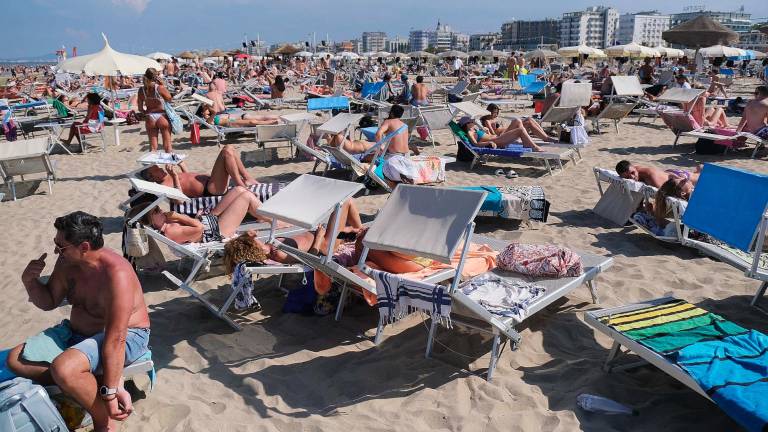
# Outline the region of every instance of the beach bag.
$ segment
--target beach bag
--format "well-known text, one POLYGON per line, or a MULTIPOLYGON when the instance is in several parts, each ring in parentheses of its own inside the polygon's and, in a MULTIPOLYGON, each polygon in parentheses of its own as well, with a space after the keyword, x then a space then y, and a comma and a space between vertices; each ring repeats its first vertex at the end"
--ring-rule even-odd
POLYGON ((125 241, 126 255, 133 257, 142 257, 148 254, 149 250, 149 245, 147 235, 143 228, 135 227, 128 227, 126 231, 125 241))
POLYGON ((555 278, 580 276, 583 272, 583 265, 579 255, 568 249, 553 245, 543 245, 511 243, 497 256, 497 264, 500 269, 535 277, 548 277, 555 278))
POLYGON ((718 144, 714 140, 703 138, 699 138, 695 144, 695 150, 696 154, 707 155, 723 155, 728 147, 718 144))
POLYGON ((180 117, 173 107, 169 102, 164 102, 164 108, 166 116, 171 126, 171 130, 173 134, 180 134, 183 129, 182 121, 180 117))
POLYGON ((43 387, 35 384, 30 380, 20 377, 0 384, 0 431, 7 432, 67 432, 69 429, 43 387))
POLYGON ((192 144, 199 144, 200 142, 200 128, 198 123, 197 122, 193 122, 190 127, 190 140, 192 144))
POLYGON ((126 125, 134 125, 139 123, 139 121, 136 115, 135 111, 132 110, 126 113, 126 125))
POLYGON ((314 308, 317 298, 317 293, 314 286, 314 270, 310 269, 304 273, 301 282, 297 288, 289 290, 283 309, 283 313, 296 313, 306 315, 312 315, 314 312, 314 308))

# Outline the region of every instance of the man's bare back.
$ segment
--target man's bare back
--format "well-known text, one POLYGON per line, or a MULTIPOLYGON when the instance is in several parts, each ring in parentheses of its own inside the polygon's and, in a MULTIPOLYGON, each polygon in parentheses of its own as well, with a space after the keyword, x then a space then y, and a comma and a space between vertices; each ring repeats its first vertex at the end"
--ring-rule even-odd
POLYGON ((637 170, 640 181, 651 186, 658 188, 665 182, 669 179, 669 173, 663 170, 653 167, 634 166, 637 170))
POLYGON ((422 101, 427 100, 428 96, 428 89, 426 85, 422 83, 417 83, 413 85, 412 92, 412 96, 414 100, 422 101))
MULTIPOLYGON (((399 153, 409 155, 408 136, 407 130, 405 130, 392 137, 386 153, 399 153)), ((388 134, 393 133, 405 125, 401 120, 396 118, 397 119, 388 119, 383 122, 376 135, 376 140, 378 141, 388 134)))
POLYGON ((747 103, 743 115, 743 125, 739 130, 745 132, 754 133, 758 131, 762 128, 768 125, 768 99, 764 99, 760 100, 753 100, 747 103))

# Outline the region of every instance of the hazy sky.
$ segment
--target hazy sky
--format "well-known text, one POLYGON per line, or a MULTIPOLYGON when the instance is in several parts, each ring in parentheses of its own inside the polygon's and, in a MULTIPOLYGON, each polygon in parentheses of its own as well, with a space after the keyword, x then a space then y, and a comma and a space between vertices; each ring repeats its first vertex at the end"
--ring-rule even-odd
POLYGON ((601 2, 585 0, 514 1, 506 0, 392 0, 380 1, 358 0, 330 0, 322 1, 300 0, 212 0, 208 1, 186 0, 24 0, 4 3, 4 22, 6 38, 0 57, 36 56, 53 52, 64 44, 69 52, 76 45, 80 54, 89 53, 102 48, 100 32, 106 33, 112 46, 118 50, 142 54, 153 51, 177 52, 189 48, 234 48, 246 35, 253 40, 258 34, 268 42, 304 40, 316 31, 318 43, 328 34, 333 41, 359 37, 362 31, 386 31, 390 36, 397 35, 407 36, 409 30, 433 28, 438 19, 459 31, 467 33, 498 31, 501 23, 513 19, 530 19, 560 16, 564 12, 579 10, 587 6, 601 4, 618 8, 621 13, 638 12, 638 5, 668 13, 680 12, 686 6, 696 4, 719 10, 735 10, 742 6, 757 19, 768 20, 768 0, 732 0, 683 2, 664 0, 606 0, 601 2))

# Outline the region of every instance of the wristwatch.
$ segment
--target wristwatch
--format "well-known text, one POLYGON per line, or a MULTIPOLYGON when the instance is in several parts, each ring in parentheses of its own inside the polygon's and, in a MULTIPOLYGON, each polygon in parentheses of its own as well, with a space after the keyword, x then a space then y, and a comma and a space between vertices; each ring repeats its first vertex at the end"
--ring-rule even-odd
POLYGON ((101 386, 99 390, 99 393, 102 398, 104 398, 112 395, 116 395, 118 389, 116 388, 109 388, 106 386, 101 386))

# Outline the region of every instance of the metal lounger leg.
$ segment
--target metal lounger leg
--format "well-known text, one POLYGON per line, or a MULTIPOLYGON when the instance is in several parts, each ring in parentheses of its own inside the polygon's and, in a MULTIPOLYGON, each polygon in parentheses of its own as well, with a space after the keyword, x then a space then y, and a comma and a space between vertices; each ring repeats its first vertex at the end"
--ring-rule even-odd
POLYGON ((620 353, 621 345, 618 341, 614 341, 608 355, 603 365, 602 370, 609 373, 612 369, 611 363, 615 360, 618 354, 620 353))
POLYGON ((335 316, 335 321, 339 321, 341 318, 346 301, 349 294, 349 288, 345 282, 343 285, 341 294, 340 295, 335 316))
POLYGON ((494 337, 492 346, 490 363, 486 378, 488 382, 491 381, 494 371, 497 365, 498 360, 501 354, 499 349, 500 345, 500 335, 498 334, 498 330, 494 329, 494 337))
POLYGON ((763 309, 757 304, 760 299, 764 296, 766 291, 768 288, 768 282, 762 282, 760 287, 754 296, 750 303, 750 305, 755 307, 763 311, 763 309))
POLYGON ((614 119, 614 124, 617 135, 619 133, 619 129, 618 127, 619 121, 615 120, 614 119))
POLYGON ((15 183, 12 178, 11 178, 9 182, 8 182, 11 195, 13 199, 13 201, 16 201, 17 200, 15 183))
POLYGON ((592 298, 593 304, 597 304, 600 302, 599 297, 597 291, 596 281, 592 280, 587 280, 586 283, 589 290, 592 298))
POLYGON ((431 357, 434 341, 437 331, 438 323, 434 320, 432 320, 430 326, 425 354, 425 358, 429 358, 431 357))
POLYGON ((553 176, 552 169, 548 160, 547 159, 543 159, 543 164, 544 162, 545 167, 548 171, 549 175, 552 176, 552 174, 553 176))
POLYGON ((189 285, 183 282, 167 271, 163 271, 163 275, 165 276, 173 283, 199 301, 211 312, 219 318, 223 320, 233 328, 236 330, 241 330, 241 326, 236 323, 224 313, 221 313, 220 309, 217 308, 189 285))

